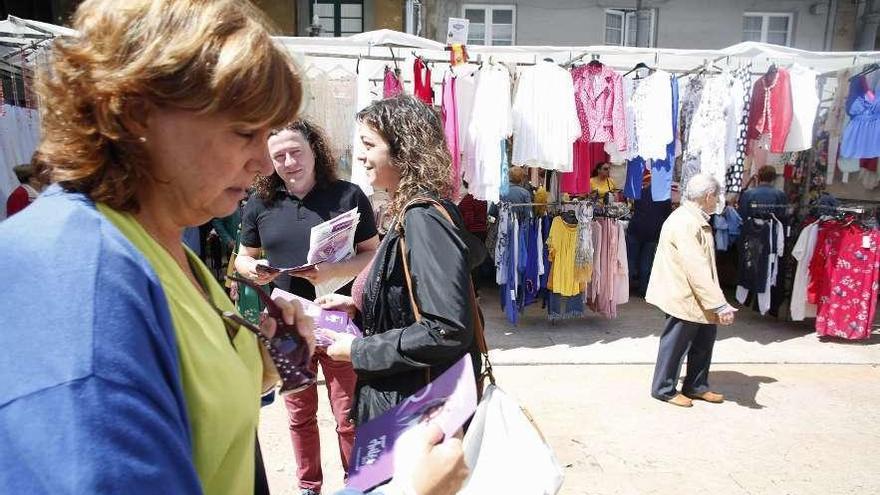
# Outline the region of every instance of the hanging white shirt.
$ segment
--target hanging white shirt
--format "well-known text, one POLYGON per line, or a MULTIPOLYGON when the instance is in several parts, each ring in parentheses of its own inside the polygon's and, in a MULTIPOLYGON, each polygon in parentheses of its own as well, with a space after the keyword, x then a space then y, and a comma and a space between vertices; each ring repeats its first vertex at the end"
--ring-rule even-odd
POLYGON ((491 64, 482 68, 478 73, 473 107, 465 147, 464 178, 469 182, 469 189, 476 199, 496 202, 500 199, 502 148, 501 143, 511 134, 512 126, 509 71, 500 64, 491 64))
POLYGON ((477 71, 475 66, 466 64, 461 64, 451 69, 455 79, 455 100, 456 104, 458 123, 459 148, 461 155, 461 163, 466 163, 467 148, 466 143, 471 115, 473 110, 476 87, 476 77, 477 71))
POLYGON ((792 256, 798 261, 793 284, 790 307, 792 321, 801 321, 808 317, 816 317, 817 306, 807 302, 807 290, 809 283, 809 268, 815 249, 819 226, 818 222, 814 222, 802 230, 792 251, 792 256))
POLYGON ((739 142, 740 132, 740 125, 743 119, 745 111, 746 88, 738 77, 733 77, 729 80, 731 84, 729 98, 729 109, 727 121, 727 130, 725 154, 725 161, 727 165, 734 164, 737 158, 737 150, 739 142))
POLYGON ((666 159, 667 144, 673 141, 672 114, 672 96, 670 74, 661 70, 657 70, 646 77, 636 81, 627 104, 627 117, 632 116, 633 120, 632 128, 638 140, 633 143, 637 149, 629 155, 640 156, 645 159, 666 159))
POLYGON ((789 70, 793 113, 790 129, 784 147, 784 151, 801 151, 812 147, 813 128, 819 102, 819 98, 816 84, 817 72, 796 64, 789 70))
POLYGON ((545 61, 540 61, 535 65, 524 70, 520 76, 512 109, 513 123, 513 131, 516 137, 513 143, 512 163, 516 165, 524 165, 568 172, 573 171, 573 142, 582 134, 575 104, 573 80, 569 72, 555 64, 545 61))

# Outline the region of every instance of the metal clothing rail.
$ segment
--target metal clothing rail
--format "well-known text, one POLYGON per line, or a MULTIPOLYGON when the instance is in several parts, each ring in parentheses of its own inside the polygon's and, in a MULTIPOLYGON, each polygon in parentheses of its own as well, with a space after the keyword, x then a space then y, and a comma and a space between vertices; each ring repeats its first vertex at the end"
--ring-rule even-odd
POLYGON ((792 203, 780 204, 776 203, 770 204, 765 203, 749 202, 749 206, 753 208, 793 208, 797 206, 796 204, 792 203))
POLYGON ((571 204, 590 204, 594 205, 598 203, 588 200, 569 200, 567 201, 545 202, 540 203, 536 202, 520 203, 513 203, 502 201, 499 202, 500 205, 513 207, 516 206, 555 206, 571 204))
POLYGON ((813 205, 808 208, 813 209, 820 211, 829 211, 862 214, 871 210, 863 206, 839 206, 817 205, 813 205))

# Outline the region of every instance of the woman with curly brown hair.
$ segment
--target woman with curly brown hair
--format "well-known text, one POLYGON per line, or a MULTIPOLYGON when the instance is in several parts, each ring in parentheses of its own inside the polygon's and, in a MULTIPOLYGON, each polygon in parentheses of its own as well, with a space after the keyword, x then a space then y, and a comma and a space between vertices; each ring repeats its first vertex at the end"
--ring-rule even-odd
POLYGON ((352 297, 331 296, 318 300, 326 307, 361 312, 364 338, 334 335, 335 341, 326 351, 332 358, 351 361, 358 378, 353 417, 360 424, 381 414, 414 393, 469 352, 472 356, 476 375, 481 364, 474 336, 474 315, 478 309, 472 304, 469 253, 462 236, 464 228, 457 208, 449 201, 451 161, 439 115, 423 103, 408 95, 374 102, 358 114, 360 140, 364 148, 359 157, 373 186, 385 189, 391 194, 391 214, 397 218, 380 246, 372 265, 355 279, 352 297), (402 256, 407 257, 419 319, 411 305, 402 256), (442 212, 427 202, 408 203, 421 197, 440 201, 456 224, 450 223, 442 212), (401 232, 405 232, 406 252, 401 251, 401 232))
MULTIPOLYGON (((379 243, 370 201, 359 187, 349 182, 337 179, 335 161, 323 131, 309 121, 299 120, 271 133, 268 145, 275 172, 257 179, 254 194, 245 206, 242 217, 241 244, 235 265, 238 272, 263 284, 273 282, 277 287, 311 301, 315 299, 315 284, 334 278, 354 278, 371 260, 379 243), (257 265, 267 263, 278 268, 306 265, 310 246, 311 228, 355 208, 359 209, 360 219, 354 237, 356 256, 343 262, 323 264, 294 276, 265 274, 257 269, 257 265), (265 253, 267 259, 261 259, 261 252, 265 253)), ((318 404, 317 385, 312 385, 304 391, 283 397, 288 413, 290 434, 296 459, 299 487, 303 495, 319 494, 323 483, 317 416, 318 404)), ((348 420, 356 378, 350 363, 330 359, 321 347, 312 356, 311 369, 316 372, 319 364, 326 379, 332 410, 334 414, 343 470, 347 472, 354 439, 354 427, 348 420)), ((349 285, 336 292, 349 295, 349 285)))

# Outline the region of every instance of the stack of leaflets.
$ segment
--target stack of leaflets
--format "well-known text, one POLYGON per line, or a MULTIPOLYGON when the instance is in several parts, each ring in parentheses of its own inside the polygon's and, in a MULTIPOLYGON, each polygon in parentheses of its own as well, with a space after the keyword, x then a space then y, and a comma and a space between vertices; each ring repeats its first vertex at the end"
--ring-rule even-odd
POLYGON ((339 333, 347 333, 357 337, 362 337, 362 333, 358 327, 352 322, 347 313, 340 311, 325 310, 312 301, 300 297, 283 290, 275 288, 270 296, 273 298, 280 298, 289 301, 298 301, 303 309, 304 313, 312 318, 314 322, 316 345, 319 347, 326 347, 334 342, 323 333, 324 329, 339 333))
POLYGON ((415 453, 396 450, 396 442, 408 430, 420 424, 436 424, 443 432, 446 438, 454 436, 473 414, 477 407, 476 386, 471 356, 468 354, 423 388, 383 414, 363 424, 357 428, 347 486, 364 492, 382 484, 393 477, 395 459, 410 459, 415 453))
MULTIPOLYGON (((360 218, 357 207, 349 211, 312 228, 310 236, 310 247, 307 258, 308 263, 312 264, 327 263, 335 263, 351 259, 355 254, 355 234, 360 218)), ((315 285, 315 291, 317 297, 333 293, 350 282, 355 277, 338 277, 315 285)))

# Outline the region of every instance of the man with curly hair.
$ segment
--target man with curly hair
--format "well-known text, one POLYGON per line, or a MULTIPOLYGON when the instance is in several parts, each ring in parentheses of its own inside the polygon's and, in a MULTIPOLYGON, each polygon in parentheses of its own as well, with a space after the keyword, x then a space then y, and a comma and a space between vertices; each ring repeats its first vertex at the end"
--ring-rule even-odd
MULTIPOLYGON (((245 206, 242 217, 241 244, 235 266, 239 273, 262 284, 274 282, 275 286, 309 300, 315 300, 315 284, 338 277, 355 277, 371 260, 379 242, 371 205, 365 194, 354 184, 337 179, 335 161, 324 133, 311 122, 300 120, 272 133, 267 142, 275 173, 257 180, 254 194, 245 206), (360 220, 355 233, 356 257, 340 263, 324 263, 313 269, 295 275, 267 275, 257 270, 257 264, 288 267, 304 265, 307 261, 311 228, 356 207, 360 211, 360 220), (261 252, 265 253, 267 260, 261 259, 261 252)), ((285 397, 300 489, 303 495, 320 494, 323 478, 320 455, 320 442, 317 421, 317 385, 285 397)), ((323 349, 318 348, 312 359, 313 372, 321 365, 328 389, 331 406, 336 421, 342 468, 347 472, 354 439, 354 426, 348 419, 357 378, 350 363, 331 360, 323 349)), ((350 284, 338 292, 349 294, 350 284)))

